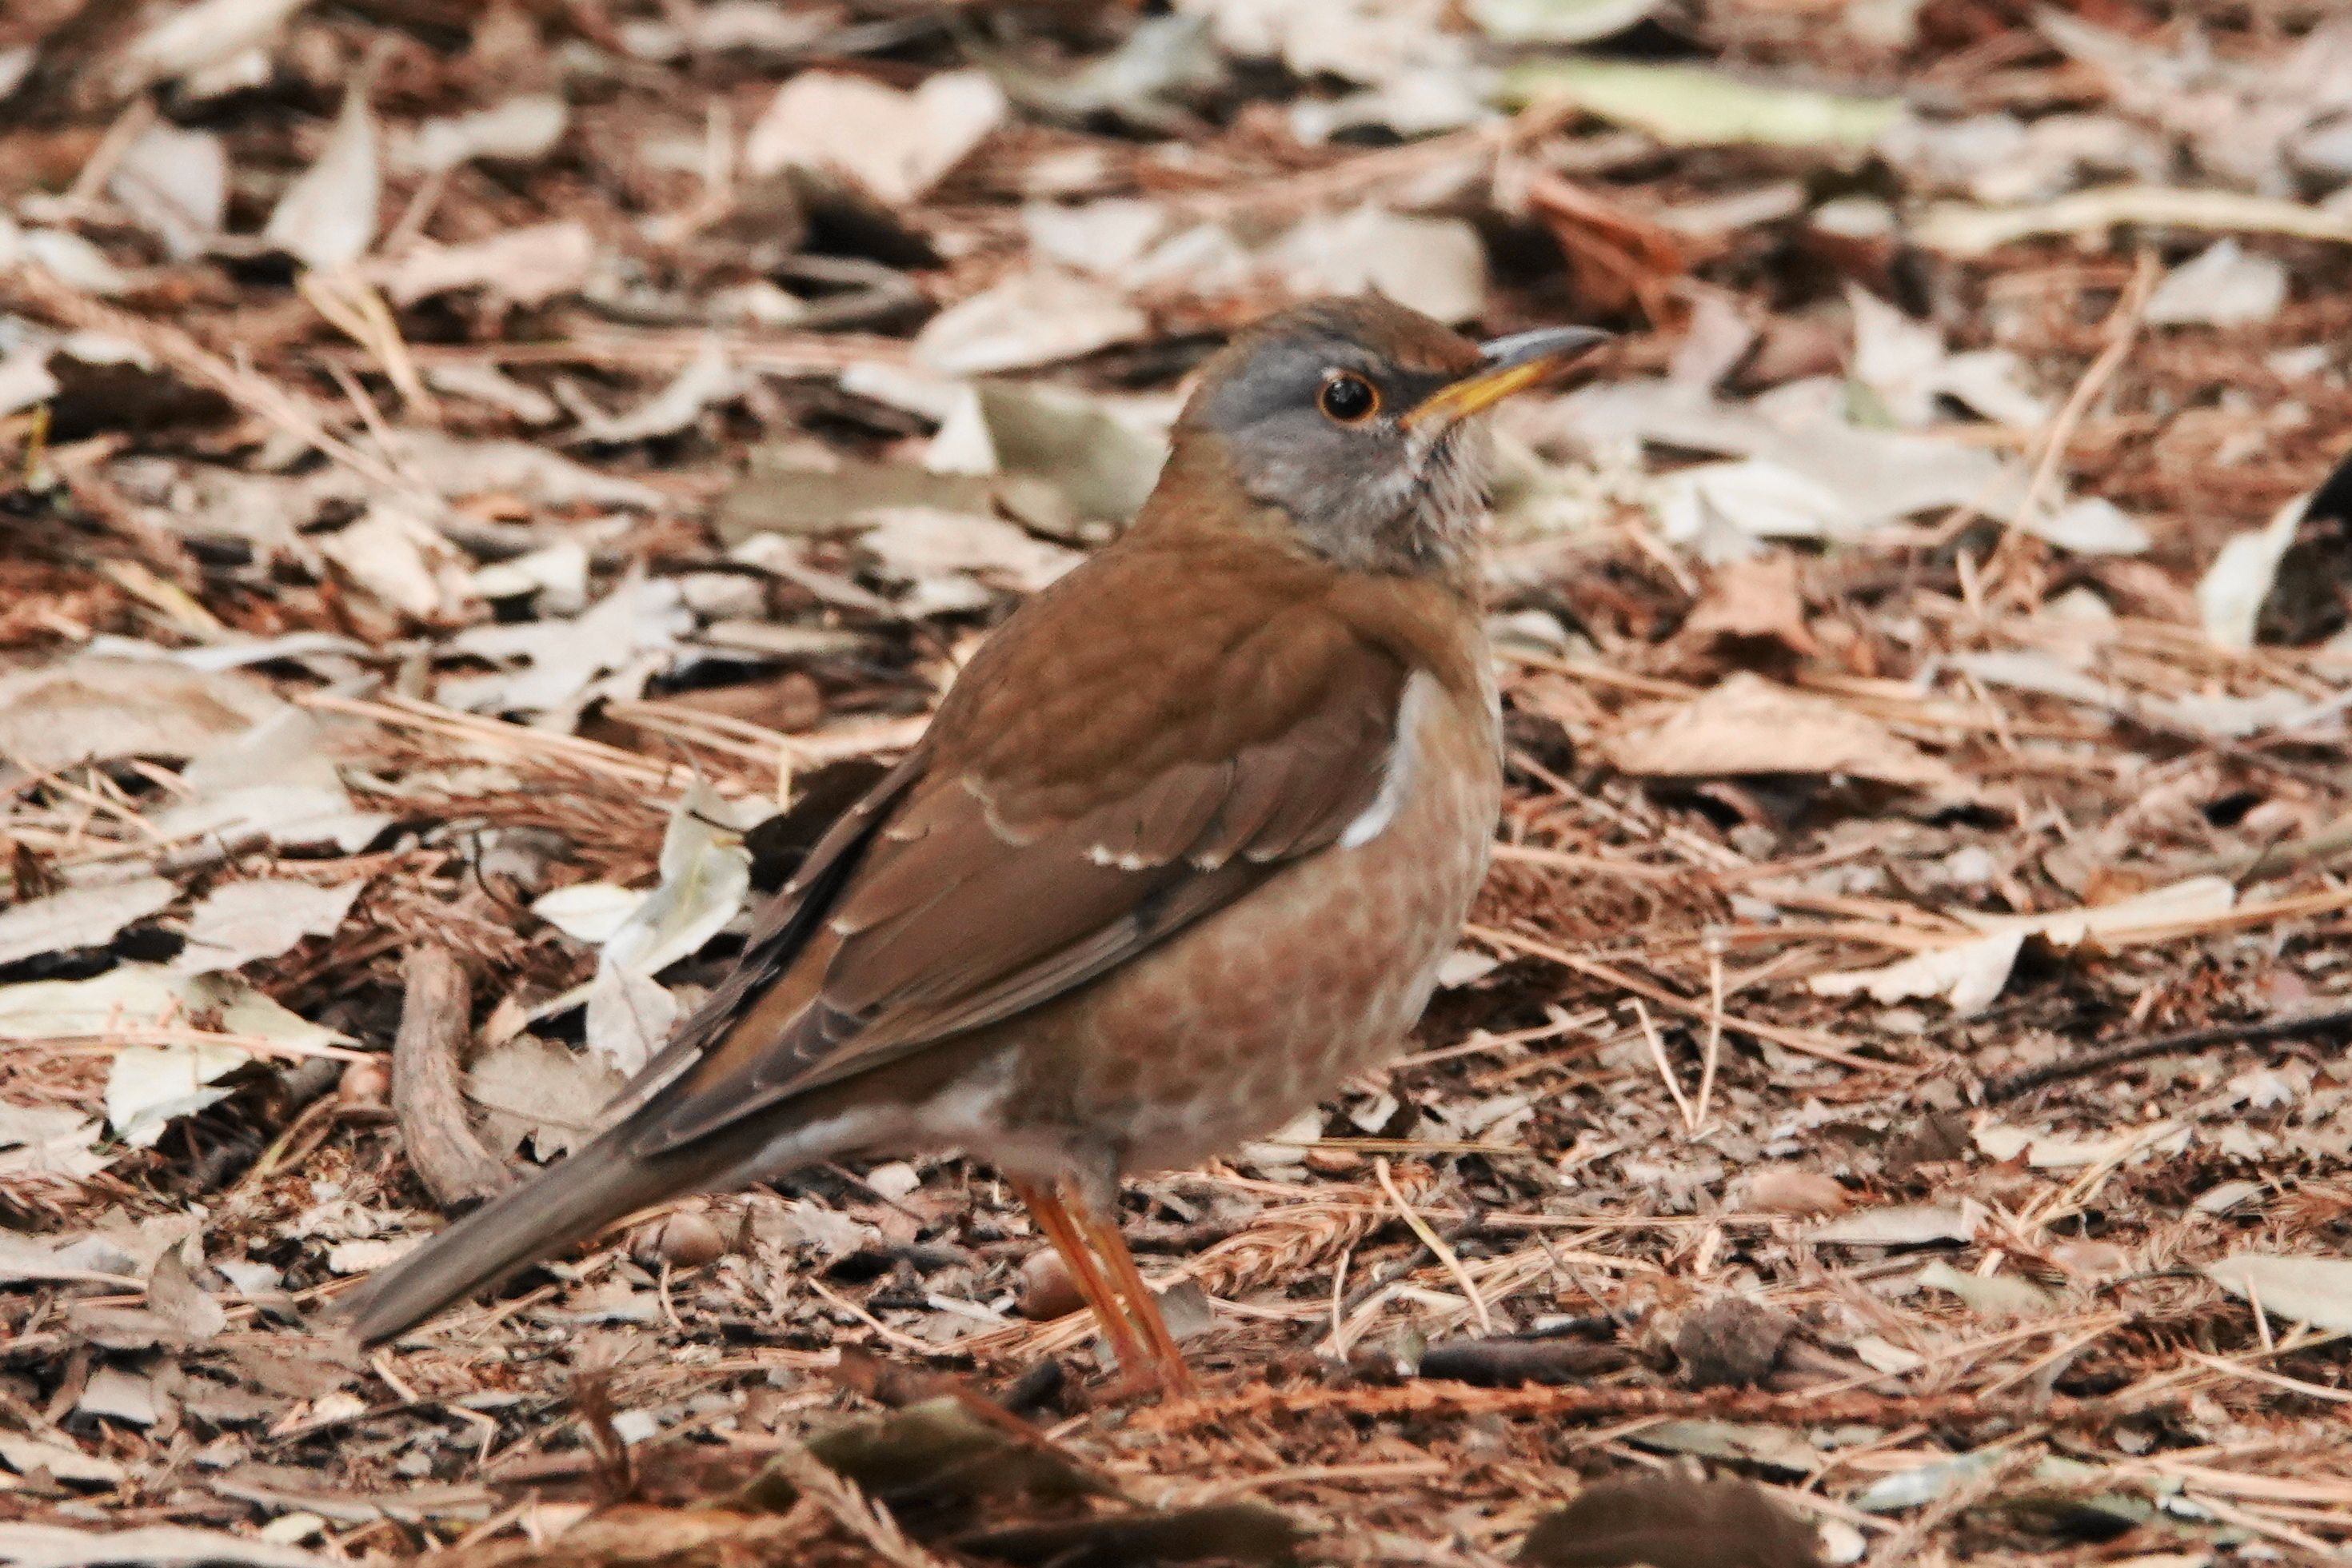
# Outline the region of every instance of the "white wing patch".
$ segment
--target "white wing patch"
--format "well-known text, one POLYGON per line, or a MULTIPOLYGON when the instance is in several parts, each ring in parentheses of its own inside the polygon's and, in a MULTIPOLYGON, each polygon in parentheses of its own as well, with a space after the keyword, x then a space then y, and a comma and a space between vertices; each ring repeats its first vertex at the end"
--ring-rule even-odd
POLYGON ((1419 732, 1429 706, 1439 695, 1437 679, 1424 672, 1415 671, 1408 680, 1401 696, 1395 740, 1389 756, 1379 791, 1370 805, 1346 826, 1336 843, 1339 849, 1357 849, 1375 840, 1394 820, 1407 797, 1417 765, 1419 732))

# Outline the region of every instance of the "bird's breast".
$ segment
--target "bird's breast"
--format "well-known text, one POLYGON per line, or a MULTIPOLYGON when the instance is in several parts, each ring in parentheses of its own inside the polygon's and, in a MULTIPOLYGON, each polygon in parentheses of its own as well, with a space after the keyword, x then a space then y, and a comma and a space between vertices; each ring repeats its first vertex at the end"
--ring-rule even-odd
POLYGON ((1038 1120, 1066 1124, 1123 1152, 1129 1170, 1185 1165, 1277 1127, 1353 1076, 1389 1059, 1426 1005, 1442 959, 1452 950, 1487 862, 1501 797, 1498 735, 1488 690, 1457 691, 1423 674, 1409 683, 1400 714, 1398 750, 1379 796, 1332 847, 1287 866, 1255 890, 1088 988, 1084 997, 1026 1019, 1016 1043, 1018 1101, 1038 1120))

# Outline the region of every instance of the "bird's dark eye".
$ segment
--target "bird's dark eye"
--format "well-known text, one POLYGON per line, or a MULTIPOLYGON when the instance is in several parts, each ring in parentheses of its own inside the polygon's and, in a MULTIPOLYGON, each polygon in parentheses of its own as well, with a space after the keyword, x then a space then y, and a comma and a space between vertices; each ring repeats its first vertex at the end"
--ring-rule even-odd
POLYGON ((1318 392, 1318 405, 1326 415, 1339 423, 1352 425, 1363 423, 1378 413, 1381 403, 1380 394, 1374 385, 1361 375, 1346 371, 1333 371, 1327 375, 1318 392))

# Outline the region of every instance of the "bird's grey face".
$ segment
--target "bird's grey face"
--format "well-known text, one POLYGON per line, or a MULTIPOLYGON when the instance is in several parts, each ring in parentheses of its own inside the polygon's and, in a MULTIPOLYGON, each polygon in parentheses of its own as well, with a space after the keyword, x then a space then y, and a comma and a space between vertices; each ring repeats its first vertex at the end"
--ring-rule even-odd
POLYGON ((1241 346, 1239 361, 1206 383, 1186 420, 1220 434, 1239 485, 1255 500, 1286 513, 1309 549, 1352 569, 1405 572, 1457 571, 1468 558, 1487 503, 1492 451, 1482 412, 1502 397, 1587 353, 1606 336, 1585 329, 1559 329, 1475 344, 1428 323, 1407 343, 1383 344, 1358 320, 1318 322, 1309 316, 1294 330, 1267 332, 1241 346))

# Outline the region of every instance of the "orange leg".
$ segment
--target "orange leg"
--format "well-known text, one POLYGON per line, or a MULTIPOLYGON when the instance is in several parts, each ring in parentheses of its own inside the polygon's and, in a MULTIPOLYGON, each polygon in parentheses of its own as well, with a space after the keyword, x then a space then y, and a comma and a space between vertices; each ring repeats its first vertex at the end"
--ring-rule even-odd
POLYGON ((1038 1227, 1059 1253, 1110 1346, 1123 1378, 1138 1375, 1147 1364, 1150 1355, 1060 1195, 1055 1191, 1008 1177, 1008 1185, 1030 1211, 1038 1227))
POLYGON ((1181 1353, 1164 1321, 1155 1295, 1141 1277, 1114 1217, 1100 1216, 1081 1200, 1071 1207, 1080 1233, 1102 1258, 1112 1285, 1124 1299, 1141 1333, 1150 1356, 1149 1373, 1141 1361, 1134 1369, 1170 1395, 1190 1397, 1195 1386, 1181 1353))

